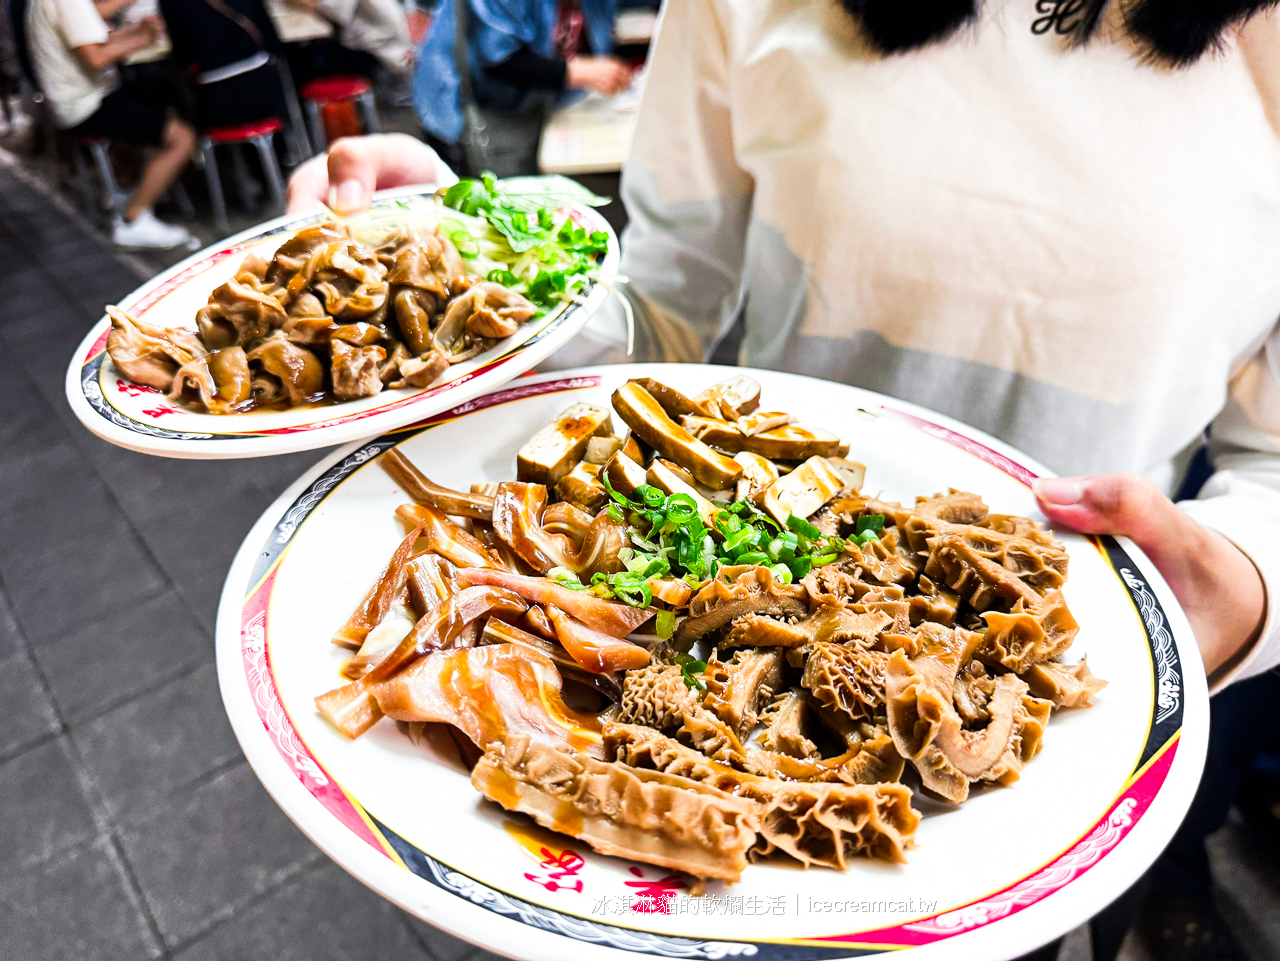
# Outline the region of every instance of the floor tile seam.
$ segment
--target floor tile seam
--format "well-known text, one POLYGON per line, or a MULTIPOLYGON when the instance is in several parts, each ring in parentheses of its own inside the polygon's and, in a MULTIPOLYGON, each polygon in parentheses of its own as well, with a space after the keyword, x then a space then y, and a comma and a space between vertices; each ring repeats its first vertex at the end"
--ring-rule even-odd
POLYGON ((220 909, 207 918, 207 924, 184 938, 175 940, 170 948, 171 955, 176 956, 203 940, 232 920, 256 900, 266 900, 296 880, 321 867, 326 859, 320 850, 313 850, 304 859, 277 873, 269 883, 251 896, 220 909))
POLYGON ((191 675, 210 663, 206 655, 197 653, 140 687, 131 690, 82 713, 72 711, 68 719, 69 729, 72 733, 112 713, 191 675))

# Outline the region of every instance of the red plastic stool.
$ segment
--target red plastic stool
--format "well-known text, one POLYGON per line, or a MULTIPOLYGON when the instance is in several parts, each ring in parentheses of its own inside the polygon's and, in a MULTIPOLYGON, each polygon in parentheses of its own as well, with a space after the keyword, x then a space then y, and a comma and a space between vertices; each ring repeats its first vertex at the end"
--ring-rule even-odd
POLYGON ((354 100, 362 116, 366 133, 378 132, 379 125, 375 101, 369 80, 360 76, 332 76, 315 79, 302 85, 300 95, 305 107, 313 143, 318 150, 328 144, 320 109, 327 104, 354 100))
POLYGON ((200 145, 216 225, 224 234, 230 231, 226 207, 214 151, 215 146, 250 144, 257 150, 266 179, 269 194, 277 212, 283 214, 285 207, 283 178, 272 144, 272 137, 283 129, 281 119, 271 117, 257 122, 233 127, 210 128, 202 133, 200 145))

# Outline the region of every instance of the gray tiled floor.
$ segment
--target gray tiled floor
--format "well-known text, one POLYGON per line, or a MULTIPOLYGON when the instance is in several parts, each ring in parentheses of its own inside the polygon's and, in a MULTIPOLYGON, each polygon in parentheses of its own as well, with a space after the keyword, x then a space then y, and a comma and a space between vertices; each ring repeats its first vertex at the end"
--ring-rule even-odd
POLYGON ((322 453, 219 464, 159 460, 112 448, 78 427, 63 397, 63 376, 73 350, 108 301, 126 294, 143 279, 109 249, 0 164, 0 266, 5 297, 0 316, 0 802, 0 959, 7 961, 126 961, 147 958, 208 960, 477 961, 487 954, 412 920, 327 861, 270 800, 244 762, 224 717, 212 663, 214 611, 225 572, 240 541, 260 512, 322 453))
MULTIPOLYGON (((74 348, 108 301, 129 291, 142 279, 128 265, 0 164, 0 273, 5 300, 0 315, 0 813, 0 959, 10 961, 130 961, 147 958, 210 961, 478 961, 493 957, 410 917, 367 890, 323 857, 274 806, 242 759, 222 711, 212 661, 214 612, 226 568, 248 527, 284 487, 321 456, 321 452, 247 462, 206 463, 158 460, 112 448, 79 428, 63 398, 63 375, 74 348)), ((1255 961, 1280 961, 1280 873, 1230 824, 1211 845, 1223 908, 1255 961)), ((1087 939, 1077 931, 1064 946, 1063 961, 1088 959, 1087 939)), ((1144 961, 1141 949, 1132 944, 1125 961, 1144 961)))

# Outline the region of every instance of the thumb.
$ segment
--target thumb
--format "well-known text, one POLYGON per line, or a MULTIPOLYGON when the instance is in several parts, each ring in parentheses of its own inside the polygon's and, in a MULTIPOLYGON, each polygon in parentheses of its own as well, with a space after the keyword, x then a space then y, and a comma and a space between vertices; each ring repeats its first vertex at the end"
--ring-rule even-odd
POLYGON ((378 181, 378 171, 373 154, 360 139, 345 138, 337 141, 331 146, 328 153, 327 170, 329 183, 327 205, 338 215, 348 215, 360 212, 368 208, 378 181))
POLYGON ((1151 482, 1135 474, 1118 473, 1071 478, 1040 478, 1033 483, 1033 490, 1041 509, 1051 522, 1083 533, 1124 535, 1129 537, 1143 550, 1153 554, 1164 554, 1162 548, 1181 541, 1186 523, 1193 523, 1151 482))
POLYGON ((451 184, 457 178, 427 145, 405 134, 373 134, 364 136, 340 139, 333 143, 328 152, 328 204, 337 214, 346 215, 361 212, 369 206, 374 190, 413 185, 433 186, 451 184))

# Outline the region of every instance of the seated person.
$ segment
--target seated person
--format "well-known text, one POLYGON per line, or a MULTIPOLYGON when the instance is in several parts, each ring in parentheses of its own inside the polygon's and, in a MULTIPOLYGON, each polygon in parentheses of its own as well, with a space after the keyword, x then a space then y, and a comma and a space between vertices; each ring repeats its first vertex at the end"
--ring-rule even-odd
POLYGON ((616 0, 519 0, 498 4, 467 0, 443 0, 419 51, 414 86, 414 103, 429 143, 453 168, 472 175, 485 168, 501 176, 536 173, 538 144, 545 116, 561 94, 572 89, 593 90, 610 97, 621 92, 631 84, 631 70, 611 54, 616 0), (458 4, 462 2, 469 56, 468 78, 460 77, 456 49, 458 4), (485 137, 468 136, 477 120, 485 127, 485 137), (473 104, 465 103, 468 87, 473 104))
MULTIPOLYGON (((172 110, 172 91, 152 85, 122 85, 114 66, 132 54, 154 44, 164 31, 161 20, 150 16, 131 26, 109 31, 102 14, 91 0, 29 0, 22 23, 25 28, 25 44, 34 78, 50 104, 55 122, 75 137, 105 137, 149 148, 139 182, 120 217, 113 225, 113 240, 120 246, 132 248, 168 248, 194 245, 194 239, 184 228, 159 221, 152 212, 153 204, 175 183, 188 162, 195 146, 195 131, 172 110)), ((101 6, 111 16, 125 8, 132 0, 109 0, 101 6)))
POLYGON ((280 40, 261 0, 160 0, 159 7, 169 30, 174 59, 181 68, 195 71, 197 123, 201 130, 253 123, 271 117, 285 119, 287 115, 280 75, 271 57, 280 50, 280 40))

